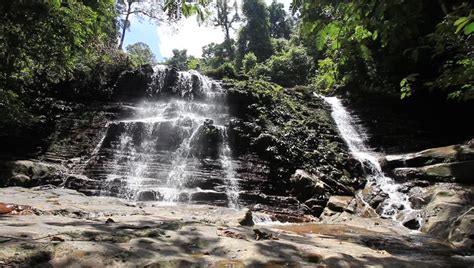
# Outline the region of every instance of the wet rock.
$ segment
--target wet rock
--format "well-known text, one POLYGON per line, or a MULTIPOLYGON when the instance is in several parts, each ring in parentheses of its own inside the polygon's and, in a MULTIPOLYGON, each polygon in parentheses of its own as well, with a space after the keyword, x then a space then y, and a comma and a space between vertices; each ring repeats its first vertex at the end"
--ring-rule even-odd
POLYGON ((258 229, 254 229, 253 232, 254 232, 254 236, 255 240, 278 240, 279 238, 275 235, 273 233, 262 231, 258 229))
POLYGON ((254 223, 252 214, 251 210, 247 210, 245 213, 245 217, 238 221, 241 226, 252 226, 256 223, 254 223))
POLYGON ((322 199, 312 198, 308 200, 303 204, 307 207, 307 212, 312 215, 318 217, 320 216, 323 211, 325 207, 325 199, 322 199))
POLYGON ((326 183, 319 179, 317 175, 308 172, 304 170, 299 169, 291 176, 290 181, 292 185, 294 195, 300 200, 305 201, 312 198, 314 196, 319 194, 320 195, 329 192, 330 188, 326 183))
POLYGON ((152 82, 153 70, 152 65, 144 65, 137 69, 129 71, 125 71, 120 74, 114 86, 112 97, 113 99, 130 101, 131 100, 137 100, 146 96, 147 90, 149 88, 149 84, 152 82))
POLYGON ((67 175, 66 179, 64 182, 64 187, 71 189, 77 190, 79 191, 93 188, 97 188, 97 181, 89 179, 88 177, 84 175, 74 174, 69 174, 71 175, 67 175))
POLYGON ((411 220, 404 222, 403 225, 404 226, 412 230, 418 230, 420 227, 419 221, 416 219, 411 219, 411 220))
POLYGON ((467 210, 467 211, 463 213, 454 221, 453 226, 454 228, 450 229, 448 240, 456 246, 461 247, 468 248, 472 249, 474 245, 474 208, 472 207, 467 210))
POLYGON ((0 177, 0 184, 4 186, 14 186, 31 187, 48 184, 59 185, 63 180, 64 168, 59 165, 36 161, 24 160, 18 160, 4 164, 0 177))
POLYGON ((337 212, 343 212, 349 205, 353 199, 353 197, 351 196, 331 196, 328 201, 327 206, 330 210, 337 212))
POLYGON ((154 191, 142 191, 138 193, 137 201, 156 201, 158 200, 157 195, 154 191))
POLYGON ((474 189, 471 187, 462 187, 451 184, 437 184, 426 190, 430 201, 422 210, 424 217, 424 221, 421 227, 421 231, 439 238, 445 239, 459 246, 469 246, 473 244, 474 230, 474 225, 471 223, 474 218, 474 212, 472 208, 472 200, 474 200, 474 189))
POLYGON ((12 204, 8 204, 0 203, 0 215, 3 214, 7 214, 15 210, 15 206, 12 204))
POLYGON ((384 168, 389 168, 391 169, 401 167, 418 167, 440 163, 454 162, 465 161, 474 159, 474 148, 472 148, 468 145, 452 145, 443 147, 433 148, 410 154, 396 155, 386 155, 384 164, 385 162, 384 168))
POLYGON ((367 186, 361 191, 363 200, 373 208, 376 209, 388 198, 388 195, 379 188, 374 185, 370 185, 372 186, 367 186))
POLYGON ((277 144, 277 140, 274 136, 267 133, 262 133, 264 134, 260 134, 252 143, 255 148, 255 149, 259 154, 264 155, 267 153, 267 149, 272 146, 274 146, 277 144))
POLYGON ((423 197, 417 196, 411 196, 410 195, 409 200, 413 209, 420 209, 428 203, 423 197))
POLYGON ((225 202, 227 201, 227 195, 226 193, 214 192, 197 192, 191 194, 190 200, 194 202, 203 202, 201 201, 210 202, 216 202, 216 203, 220 201, 225 202))
POLYGON ((420 167, 406 168, 397 168, 393 170, 393 174, 397 179, 402 180, 408 180, 417 178, 420 179, 424 179, 433 182, 448 182, 469 183, 473 183, 472 177, 474 173, 474 161, 466 161, 462 162, 444 163, 420 167))
POLYGON ((219 149, 221 144, 223 140, 223 136, 221 130, 216 127, 212 119, 206 119, 203 124, 198 130, 195 136, 191 142, 191 150, 192 154, 202 159, 208 157, 217 158, 219 154, 219 149))

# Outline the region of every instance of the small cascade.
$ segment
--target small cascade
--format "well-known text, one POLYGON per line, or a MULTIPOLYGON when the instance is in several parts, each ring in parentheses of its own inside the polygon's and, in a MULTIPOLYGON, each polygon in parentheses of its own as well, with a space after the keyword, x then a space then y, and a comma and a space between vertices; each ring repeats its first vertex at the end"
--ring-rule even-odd
POLYGON ((151 84, 148 91, 148 101, 127 107, 131 114, 124 119, 110 122, 106 126, 106 133, 82 167, 83 173, 89 177, 103 182, 100 191, 100 195, 111 195, 137 201, 162 201, 170 203, 180 202, 209 203, 220 204, 235 208, 239 207, 239 188, 234 168, 234 161, 227 137, 225 124, 229 121, 228 109, 223 101, 224 93, 220 84, 194 71, 188 72, 181 72, 162 66, 156 66, 151 84))
POLYGON ((198 127, 194 126, 192 129, 191 134, 183 140, 181 144, 174 154, 173 161, 171 165, 171 169, 167 177, 166 183, 167 189, 161 189, 163 196, 164 201, 173 202, 179 201, 181 192, 185 187, 185 185, 189 176, 187 168, 187 159, 189 158, 191 151, 191 142, 199 129, 198 127))
POLYGON ((383 217, 390 218, 403 223, 411 219, 412 215, 416 215, 417 220, 421 221, 418 211, 411 208, 411 204, 407 195, 400 191, 400 185, 393 180, 385 175, 382 169, 375 153, 366 146, 367 136, 365 131, 356 121, 342 104, 340 99, 336 97, 322 97, 332 107, 332 116, 336 123, 339 131, 342 137, 346 143, 353 157, 361 162, 366 172, 367 176, 368 186, 372 186, 383 191, 388 196, 382 204, 382 210, 378 213, 383 217))
POLYGON ((237 181, 234 165, 232 158, 232 153, 228 141, 227 130, 224 127, 222 130, 222 134, 223 142, 221 146, 220 159, 222 166, 225 172, 226 192, 229 199, 229 207, 238 209, 239 207, 238 198, 239 200, 239 187, 237 181))

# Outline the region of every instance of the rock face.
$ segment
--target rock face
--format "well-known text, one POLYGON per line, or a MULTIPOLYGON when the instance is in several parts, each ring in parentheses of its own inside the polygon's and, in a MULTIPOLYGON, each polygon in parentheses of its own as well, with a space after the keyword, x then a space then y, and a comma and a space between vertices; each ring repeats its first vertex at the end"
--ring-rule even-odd
POLYGON ((58 185, 63 182, 63 173, 65 172, 65 168, 60 165, 36 161, 22 160, 9 162, 5 163, 4 162, 0 176, 0 184, 3 186, 12 186, 31 187, 48 184, 58 185))
POLYGON ((464 162, 443 163, 431 165, 420 167, 415 167, 395 168, 392 172, 394 177, 400 180, 423 179, 434 182, 438 181, 443 182, 455 182, 468 184, 472 184, 474 181, 473 177, 474 171, 474 161, 462 161, 464 162))
MULTIPOLYGON (((474 230, 473 219, 474 189, 472 185, 474 181, 474 149, 470 144, 434 148, 404 155, 388 155, 385 160, 384 167, 386 171, 403 183, 413 208, 419 210, 423 219, 419 227, 421 231, 450 242, 459 247, 472 248, 474 230)), ((417 221, 407 221, 408 227, 418 227, 417 221)))
POLYGON ((474 147, 467 145, 455 145, 429 149, 420 152, 401 155, 389 155, 385 157, 384 168, 397 179, 404 181, 416 179, 420 179, 434 182, 438 181, 445 182, 455 182, 469 184, 474 182, 473 178, 474 170, 474 147))
POLYGON ((138 69, 131 71, 126 71, 121 74, 120 75, 114 87, 112 98, 123 101, 131 101, 141 99, 147 95, 147 91, 152 80, 153 74, 154 73, 152 65, 144 65, 138 69))
POLYGON ((328 201, 327 206, 330 210, 338 212, 342 212, 348 208, 350 206, 349 205, 354 198, 355 197, 349 196, 331 196, 328 201))
POLYGON ((220 82, 210 80, 196 72, 179 72, 172 68, 143 66, 139 69, 122 73, 113 87, 108 103, 71 104, 57 117, 55 130, 45 153, 39 156, 31 172, 11 172, 2 178, 3 185, 35 186, 45 184, 54 184, 77 190, 88 195, 110 195, 138 201, 173 201, 203 204, 248 206, 255 211, 267 211, 278 220, 305 221, 305 214, 320 215, 331 195, 349 195, 364 184, 360 165, 351 158, 330 115, 329 107, 306 88, 284 89, 274 84, 254 81, 230 82, 223 87, 220 82), (57 170, 40 170, 49 163, 55 163, 57 170))
POLYGON ((458 145, 454 145, 429 149, 414 153, 409 154, 395 155, 387 155, 384 162, 385 164, 385 168, 410 167, 418 167, 431 165, 440 163, 453 162, 458 162, 470 160, 474 160, 474 147, 467 144, 462 144, 458 145))
POLYGON ((474 226, 472 223, 474 219, 474 212, 473 208, 474 196, 474 187, 461 187, 454 184, 441 183, 421 190, 418 196, 422 196, 423 200, 429 200, 426 206, 422 210, 424 221, 421 227, 421 231, 425 232, 439 238, 448 240, 456 246, 472 248, 474 241, 474 226))

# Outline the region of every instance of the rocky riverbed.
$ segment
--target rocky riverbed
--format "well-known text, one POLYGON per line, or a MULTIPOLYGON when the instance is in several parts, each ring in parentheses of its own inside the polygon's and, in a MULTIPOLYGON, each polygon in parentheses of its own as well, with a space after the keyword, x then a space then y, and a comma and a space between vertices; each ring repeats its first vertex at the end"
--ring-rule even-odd
MULTIPOLYGON (((280 224, 252 224, 246 211, 205 205, 177 205, 173 206, 149 202, 132 203, 112 197, 90 197, 72 190, 42 187, 30 189, 12 187, 0 189, 0 202, 22 205, 11 212, 0 216, 1 227, 0 234, 0 262, 1 266, 84 267, 134 267, 138 266, 155 267, 355 267, 379 265, 386 267, 427 267, 474 266, 474 260, 463 251, 453 248, 450 244, 430 238, 418 232, 413 232, 391 221, 378 218, 364 218, 354 215, 340 217, 338 221, 330 223, 280 224)), ((263 216, 258 213, 252 216, 256 221, 263 216)))

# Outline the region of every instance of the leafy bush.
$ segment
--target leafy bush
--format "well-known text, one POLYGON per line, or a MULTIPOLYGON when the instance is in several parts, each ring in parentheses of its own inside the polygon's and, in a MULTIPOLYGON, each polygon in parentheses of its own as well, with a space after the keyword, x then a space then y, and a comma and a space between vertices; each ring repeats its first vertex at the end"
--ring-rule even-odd
POLYGON ((238 76, 234 66, 230 63, 224 63, 224 64, 220 66, 216 69, 207 70, 206 69, 205 74, 216 79, 230 78, 233 79, 240 77, 238 76))
POLYGON ((252 69, 254 69, 257 64, 257 58, 254 53, 250 52, 244 56, 242 63, 243 67, 243 71, 245 74, 249 74, 252 69))
POLYGON ((253 77, 271 81, 285 87, 291 87, 297 85, 304 85, 308 83, 314 68, 312 59, 303 47, 295 46, 290 46, 289 49, 273 56, 263 63, 254 65, 256 66, 252 69, 245 72, 253 77))
POLYGON ((145 64, 152 64, 152 65, 156 64, 156 61, 155 56, 148 45, 142 42, 138 42, 127 46, 126 49, 128 55, 132 66, 134 67, 138 67, 145 64))

